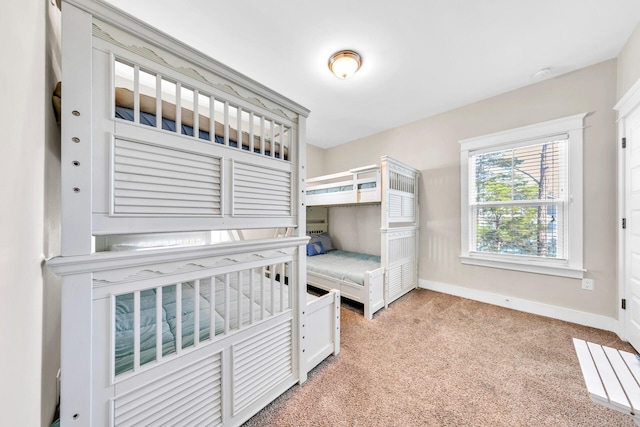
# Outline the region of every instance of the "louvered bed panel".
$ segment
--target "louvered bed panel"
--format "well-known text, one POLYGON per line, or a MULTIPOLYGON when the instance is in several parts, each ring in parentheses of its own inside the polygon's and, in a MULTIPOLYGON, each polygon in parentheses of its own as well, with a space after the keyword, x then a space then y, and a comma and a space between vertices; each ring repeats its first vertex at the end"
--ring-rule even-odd
POLYGON ((415 223, 417 220, 417 171, 414 169, 409 169, 405 166, 387 158, 388 177, 387 198, 389 204, 387 221, 390 223, 398 222, 415 223))
POLYGON ((385 300, 387 305, 409 291, 417 287, 417 227, 407 227, 399 229, 390 229, 382 232, 385 242, 383 256, 384 260, 383 264, 388 266, 385 277, 385 287, 386 291, 385 300))
POLYGON ((211 426, 222 425, 222 366, 220 352, 201 361, 177 370, 132 392, 116 397, 113 404, 114 410, 114 425, 121 427, 131 427, 143 425, 204 425, 211 426))
POLYGON ((113 168, 113 214, 194 215, 220 216, 222 212, 221 183, 222 167, 220 158, 120 139, 116 139, 114 145, 113 168))
MULTIPOLYGON (((239 162, 233 162, 233 216, 273 216, 277 217, 288 216, 292 215, 291 206, 291 174, 290 169, 261 168, 251 164, 239 162)), ((285 164, 286 168, 290 166, 285 164)))
POLYGON ((289 320, 257 335, 249 338, 232 346, 233 370, 233 412, 234 416, 265 395, 271 390, 293 374, 293 348, 292 344, 293 336, 292 324, 289 320))

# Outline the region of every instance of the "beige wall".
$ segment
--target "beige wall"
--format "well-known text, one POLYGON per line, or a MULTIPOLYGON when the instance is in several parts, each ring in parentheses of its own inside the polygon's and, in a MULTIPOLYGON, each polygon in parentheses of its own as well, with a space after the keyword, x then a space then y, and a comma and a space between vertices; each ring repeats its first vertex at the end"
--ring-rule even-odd
POLYGON ((307 171, 306 176, 311 178, 317 176, 324 174, 324 150, 315 146, 309 144, 306 146, 307 150, 307 171))
POLYGON ((329 208, 328 213, 332 242, 336 248, 344 250, 359 252, 381 256, 380 233, 380 221, 381 213, 380 206, 369 205, 371 206, 345 207, 333 207, 329 208))
MULTIPOLYGON (((324 173, 331 173, 379 161, 380 155, 390 155, 421 170, 420 210, 421 226, 419 279, 438 282, 611 317, 617 317, 616 248, 615 117, 613 107, 616 101, 616 60, 611 60, 590 67, 397 128, 326 150, 324 157, 324 173), (465 265, 460 264, 460 195, 459 140, 576 114, 587 112, 584 146, 584 230, 584 264, 588 276, 595 279, 595 290, 583 291, 579 280, 465 265)), ((356 229, 340 225, 341 231, 345 240, 356 237, 356 229)))
POLYGON ((636 82, 640 77, 640 26, 639 24, 628 40, 618 56, 617 89, 617 99, 619 100, 636 82))

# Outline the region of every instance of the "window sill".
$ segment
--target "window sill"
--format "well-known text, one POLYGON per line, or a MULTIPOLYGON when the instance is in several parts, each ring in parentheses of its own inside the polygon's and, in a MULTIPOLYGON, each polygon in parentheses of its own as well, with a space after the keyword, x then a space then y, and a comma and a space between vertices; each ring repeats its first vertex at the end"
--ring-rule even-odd
POLYGON ((579 279, 584 277, 585 270, 570 267, 562 265, 552 265, 535 262, 519 262, 516 260, 505 260, 489 259, 484 257, 468 256, 460 256, 461 263, 464 264, 495 268, 549 275, 579 279))

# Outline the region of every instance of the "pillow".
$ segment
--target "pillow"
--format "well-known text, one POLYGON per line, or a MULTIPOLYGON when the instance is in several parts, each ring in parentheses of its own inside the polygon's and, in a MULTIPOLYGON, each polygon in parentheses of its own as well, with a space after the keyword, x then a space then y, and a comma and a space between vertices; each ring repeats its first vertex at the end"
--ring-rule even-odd
POLYGON ((306 247, 308 256, 313 256, 326 253, 324 248, 321 242, 316 242, 312 243, 308 243, 306 247))
POLYGON ((328 233, 322 233, 320 234, 315 234, 311 237, 310 242, 310 243, 314 243, 318 242, 322 243, 323 246, 326 252, 334 249, 332 245, 331 239, 328 233))

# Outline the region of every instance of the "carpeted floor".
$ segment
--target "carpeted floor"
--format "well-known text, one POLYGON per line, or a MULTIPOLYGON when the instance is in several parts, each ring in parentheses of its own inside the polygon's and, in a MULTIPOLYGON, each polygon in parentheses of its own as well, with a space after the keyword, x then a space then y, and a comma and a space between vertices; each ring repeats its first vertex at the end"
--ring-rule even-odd
POLYGON ((343 304, 341 311, 341 354, 336 357, 331 356, 311 372, 306 383, 293 387, 248 421, 245 426, 556 426, 634 426, 631 417, 593 403, 588 397, 571 339, 575 337, 629 351, 634 350, 612 333, 425 290, 419 289, 411 292, 375 315, 373 321, 366 321, 356 308, 343 304))

